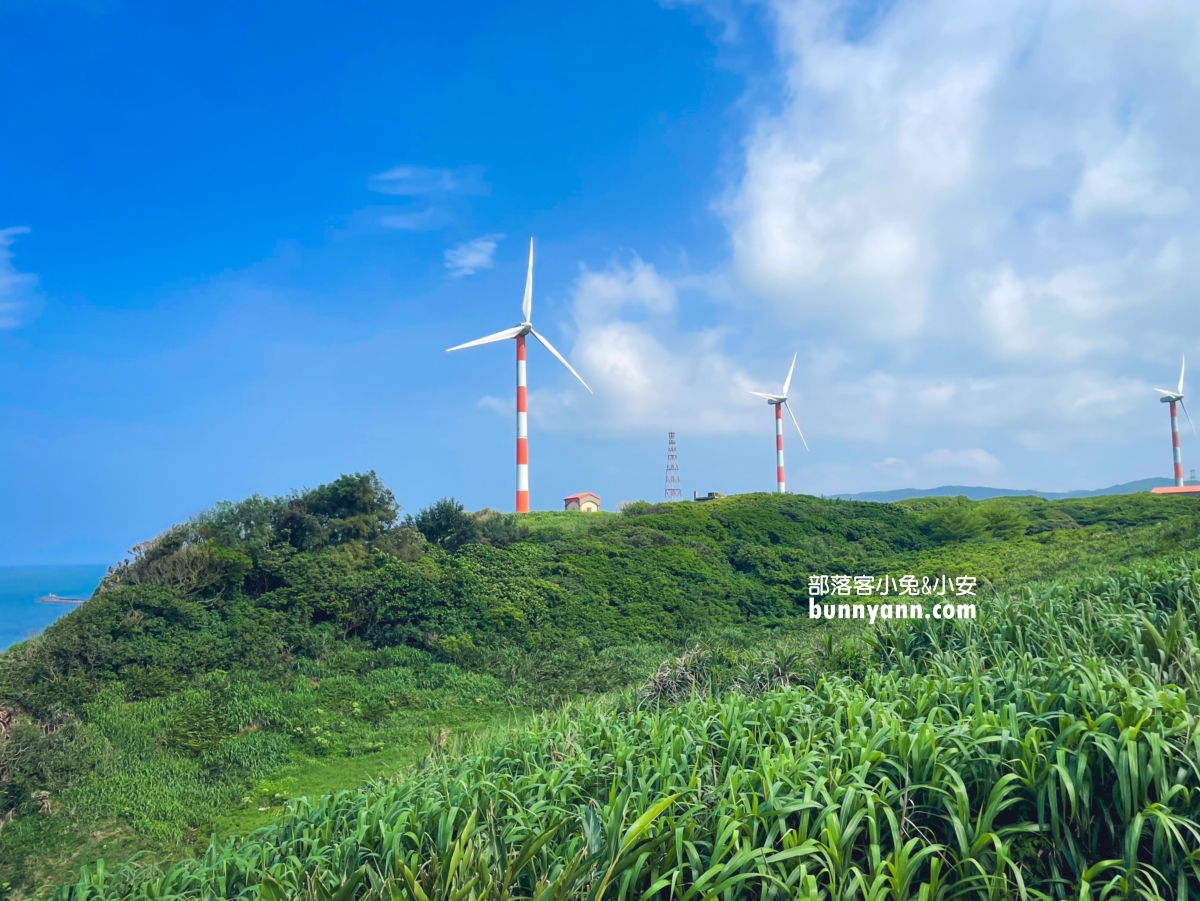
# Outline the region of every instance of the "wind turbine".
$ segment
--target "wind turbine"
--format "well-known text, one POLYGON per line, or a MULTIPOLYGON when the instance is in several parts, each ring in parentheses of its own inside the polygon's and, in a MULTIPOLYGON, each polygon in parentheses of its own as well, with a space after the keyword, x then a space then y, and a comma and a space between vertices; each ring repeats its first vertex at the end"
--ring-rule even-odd
POLYGON ((1154 389, 1164 396, 1160 398, 1160 402, 1169 403, 1169 410, 1172 436, 1175 485, 1182 487, 1184 482, 1176 404, 1182 407, 1195 436, 1196 431, 1184 404, 1184 378, 1186 358, 1182 358, 1180 378, 1176 390, 1154 389))
POLYGON ((516 339, 517 359, 517 384, 516 395, 517 417, 517 472, 516 509, 518 513, 529 513, 528 448, 526 370, 526 335, 533 335, 591 394, 591 389, 565 359, 550 343, 547 339, 533 328, 531 321, 534 261, 534 243, 531 237, 527 276, 522 306, 523 320, 519 325, 448 349, 447 352, 510 339, 516 339))
POLYGON ((781 494, 785 493, 784 448, 782 414, 782 409, 786 407, 795 425, 807 452, 808 447, 801 430, 788 402, 788 393, 798 353, 793 358, 792 363, 780 394, 768 394, 757 392, 749 393, 766 399, 768 403, 775 406, 776 432, 777 479, 777 491, 781 494))

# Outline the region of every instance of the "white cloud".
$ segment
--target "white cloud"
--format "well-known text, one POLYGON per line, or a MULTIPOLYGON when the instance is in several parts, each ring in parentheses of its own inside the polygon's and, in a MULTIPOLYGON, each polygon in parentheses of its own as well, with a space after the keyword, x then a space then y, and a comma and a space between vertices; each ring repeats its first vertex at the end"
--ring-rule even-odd
POLYGON ((407 196, 424 196, 444 194, 461 194, 475 195, 488 193, 488 186, 483 177, 483 166, 472 166, 453 168, 439 168, 408 165, 400 165, 384 172, 370 177, 369 184, 371 190, 384 194, 407 196))
POLYGON ((1072 198, 1071 211, 1076 218, 1082 220, 1106 214, 1154 217, 1184 212, 1191 202, 1188 193, 1183 187, 1166 183, 1154 144, 1136 131, 1131 131, 1114 147, 1106 148, 1098 160, 1090 161, 1072 198))
MULTIPOLYGON (((869 442, 878 446, 863 469, 889 479, 919 479, 943 468, 1003 478, 1013 446, 1041 450, 1070 442, 1121 448, 1137 440, 1131 425, 1158 414, 1152 383, 1187 351, 1200 357, 1200 328, 1191 287, 1200 281, 1199 124, 1190 111, 1200 107, 1200 6, 1164 0, 1096 5, 1077 0, 1005 0, 992 4, 899 0, 851 28, 849 6, 829 0, 761 0, 773 28, 781 89, 775 107, 761 106, 761 85, 753 86, 740 170, 717 206, 731 236, 732 265, 714 275, 669 277, 637 256, 604 269, 583 269, 574 286, 571 361, 597 391, 592 399, 564 377, 565 390, 537 389, 530 410, 544 426, 612 432, 677 428, 700 432, 753 434, 770 429, 769 412, 746 392, 778 386, 793 348, 801 350, 793 389, 796 411, 818 458, 827 448, 869 442), (691 301, 697 291, 738 311, 738 331, 696 327, 691 301)), ((738 22, 731 3, 701 0, 736 39, 738 22)), ((531 381, 544 386, 547 370, 533 358, 531 381)))
MULTIPOLYGON (((1084 265, 1109 265, 1132 284, 1170 240, 1197 232, 1196 212, 1191 202, 1200 174, 1191 149, 1200 133, 1193 117, 1177 115, 1200 104, 1200 80, 1194 63, 1200 6, 1171 2, 1097 5, 1078 2, 1016 2, 988 4, 899 0, 862 41, 846 39, 844 7, 804 0, 773 0, 772 9, 787 86, 779 110, 758 120, 747 138, 743 173, 721 208, 732 234, 738 272, 791 321, 820 320, 886 344, 938 330, 934 321, 987 325, 971 315, 989 293, 971 289, 970 276, 1008 266, 1017 280, 1047 283, 1084 265), (1136 233, 1107 222, 1113 215, 1140 220, 1136 233)), ((1117 294, 1105 312, 1114 334, 1128 296, 1117 294)), ((1164 304, 1179 303, 1178 286, 1160 297, 1164 304)))
POLYGON ((1042 436, 1072 436, 1079 440, 1095 440, 1111 432, 1129 414, 1154 402, 1154 392, 1147 380, 1124 377, 1101 370, 1082 369, 1057 374, 1029 373, 1006 373, 992 377, 961 376, 954 378, 908 373, 896 374, 878 370, 855 376, 810 365, 802 370, 798 363, 797 382, 806 389, 806 433, 848 441, 887 442, 891 447, 916 445, 934 435, 977 435, 996 430, 1032 446, 1042 444, 1042 436))
POLYGON ((585 324, 602 323, 628 312, 661 316, 672 313, 676 309, 678 301, 675 284, 658 273, 655 267, 634 256, 628 266, 612 265, 606 270, 598 272, 583 269, 574 287, 574 310, 577 320, 585 324))
POLYGON ((507 415, 515 409, 514 402, 511 397, 507 400, 491 395, 486 395, 478 401, 477 406, 503 415, 507 415))
POLYGON ((368 186, 373 192, 405 198, 404 204, 392 208, 380 217, 380 224, 385 228, 412 231, 429 231, 442 228, 451 223, 466 202, 465 197, 489 194, 490 187, 484 179, 482 166, 469 166, 453 168, 441 168, 410 165, 401 165, 369 177, 368 186))
POLYGON ((1048 278, 1019 278, 1010 263, 1004 262, 980 300, 981 318, 988 331, 992 351, 1005 356, 1052 355, 1061 361, 1074 361, 1098 353, 1116 353, 1128 348, 1127 336, 1113 327, 1110 318, 1124 308, 1134 309, 1147 300, 1147 289, 1155 286, 1127 284, 1129 265, 1112 264, 1059 269, 1048 278))
MULTIPOLYGON (((708 434, 757 434, 771 429, 770 410, 749 391, 777 390, 786 374, 792 348, 773 337, 768 352, 744 357, 753 364, 753 376, 726 345, 731 335, 721 329, 680 329, 682 285, 694 282, 689 278, 669 279, 637 256, 602 270, 581 269, 574 285, 572 310, 575 339, 567 356, 596 392, 592 398, 561 372, 563 390, 539 387, 555 377, 553 361, 531 363, 531 413, 543 428, 571 428, 603 433, 655 432, 670 427, 708 434)), ((831 441, 885 442, 894 447, 910 447, 939 432, 973 433, 999 429, 1030 447, 1040 446, 1044 435, 1062 435, 1065 426, 1080 439, 1095 439, 1154 394, 1146 381, 1083 366, 1066 372, 1002 371, 987 375, 925 373, 861 367, 854 353, 831 353, 819 343, 801 343, 791 392, 792 405, 811 444, 829 446, 831 441)), ((893 475, 918 472, 894 456, 876 469, 893 475)), ((512 402, 486 397, 480 404, 508 416, 512 402)))
MULTIPOLYGON (((677 321, 680 306, 679 285, 636 256, 625 263, 614 263, 601 271, 582 269, 573 287, 572 308, 576 337, 567 357, 596 393, 590 397, 567 375, 564 390, 540 388, 531 392, 530 413, 543 428, 570 428, 610 434, 685 429, 694 434, 728 434, 773 429, 768 410, 748 393, 756 387, 750 376, 723 350, 724 333, 714 329, 680 330, 677 321)), ((536 385, 558 366, 545 354, 541 363, 531 355, 531 381, 536 385)))
POLYGON ((1031 446, 1103 436, 1124 440, 1130 417, 1154 400, 1146 379, 1200 339, 1193 287, 1200 279, 1200 120, 1200 6, 1171 0, 1094 4, 1078 0, 1008 0, 987 4, 940 0, 895 0, 863 27, 861 4, 819 0, 763 0, 775 41, 781 90, 774 106, 755 105, 743 145, 741 169, 717 207, 731 235, 734 272, 782 332, 809 336, 810 359, 821 353, 829 362, 803 372, 814 410, 812 431, 857 440, 912 442, 906 427, 998 429, 1031 446))
POLYGON ((1001 468, 999 461, 991 454, 985 450, 977 448, 956 451, 942 448, 921 455, 921 463, 929 470, 937 471, 950 470, 967 470, 981 474, 988 475, 997 473, 1001 468))
POLYGON ((487 235, 461 243, 445 251, 445 266, 455 278, 473 274, 481 270, 492 268, 498 243, 505 235, 496 233, 487 235))
POLYGON ((14 255, 11 248, 17 236, 29 232, 27 227, 10 227, 0 230, 0 329, 9 329, 17 327, 21 321, 21 317, 35 297, 36 275, 18 271, 13 262, 14 255))

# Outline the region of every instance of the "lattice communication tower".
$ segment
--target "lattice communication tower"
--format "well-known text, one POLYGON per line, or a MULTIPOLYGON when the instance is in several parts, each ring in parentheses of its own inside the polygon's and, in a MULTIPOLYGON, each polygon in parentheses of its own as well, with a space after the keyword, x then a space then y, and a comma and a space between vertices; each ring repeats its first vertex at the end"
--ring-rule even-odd
POLYGON ((683 498, 677 458, 677 450, 674 431, 669 433, 664 499, 668 501, 677 501, 683 498))

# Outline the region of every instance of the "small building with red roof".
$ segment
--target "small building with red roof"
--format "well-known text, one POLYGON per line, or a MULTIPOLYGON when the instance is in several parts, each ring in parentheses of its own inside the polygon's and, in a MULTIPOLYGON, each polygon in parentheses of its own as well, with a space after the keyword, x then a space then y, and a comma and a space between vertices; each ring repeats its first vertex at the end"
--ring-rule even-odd
POLYGON ((601 499, 599 495, 591 492, 585 492, 570 495, 564 498, 564 503, 566 511, 589 512, 599 512, 601 508, 601 499))

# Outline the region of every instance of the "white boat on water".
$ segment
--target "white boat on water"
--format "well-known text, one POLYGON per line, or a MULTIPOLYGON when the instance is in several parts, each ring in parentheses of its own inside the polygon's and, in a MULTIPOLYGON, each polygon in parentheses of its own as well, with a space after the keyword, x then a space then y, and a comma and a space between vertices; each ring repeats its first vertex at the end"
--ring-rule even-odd
POLYGON ((88 598, 66 598, 53 594, 49 594, 35 599, 37 603, 74 605, 83 604, 88 598))

